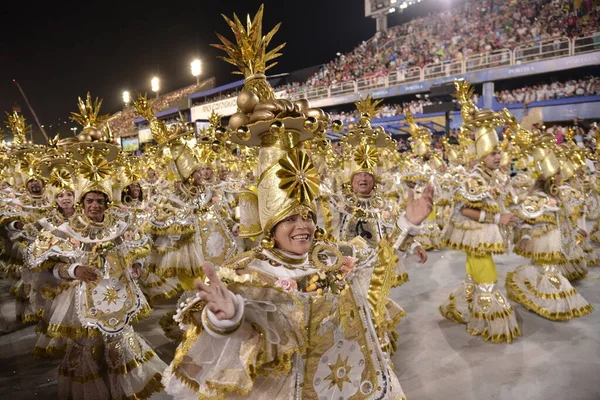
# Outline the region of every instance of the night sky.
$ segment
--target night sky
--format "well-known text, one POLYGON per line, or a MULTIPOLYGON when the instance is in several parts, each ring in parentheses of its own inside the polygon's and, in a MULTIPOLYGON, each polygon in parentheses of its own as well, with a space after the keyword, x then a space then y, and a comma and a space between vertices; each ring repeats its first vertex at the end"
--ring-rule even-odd
MULTIPOLYGON (((203 66, 202 78, 215 77, 217 87, 241 78, 230 74, 235 68, 215 57, 223 53, 209 45, 218 42, 215 31, 232 40, 232 34, 220 14, 231 17, 234 12, 244 19, 248 13, 254 15, 261 3, 265 3, 263 31, 270 30, 277 22, 283 22, 279 32, 272 41, 272 45, 287 42, 277 66, 268 71, 272 74, 288 72, 328 62, 339 52, 348 52, 375 33, 375 20, 364 17, 364 0, 304 0, 300 1, 206 0, 191 2, 163 2, 155 8, 148 2, 121 1, 117 2, 82 2, 66 5, 61 2, 39 2, 35 4, 16 1, 2 7, 3 15, 0 25, 0 109, 4 126, 5 114, 18 104, 29 123, 35 127, 36 123, 13 79, 18 81, 41 122, 50 133, 56 133, 57 122, 68 121, 70 111, 77 111, 77 96, 85 97, 87 92, 104 100, 101 114, 111 114, 122 109, 122 91, 129 90, 134 97, 137 92, 152 94, 149 81, 154 74, 161 79, 161 94, 195 83, 190 70, 191 59, 201 58, 203 66)), ((389 26, 406 21, 408 17, 449 6, 450 0, 423 0, 423 2, 389 18, 389 26)), ((63 137, 69 134, 70 122, 58 131, 63 137)))

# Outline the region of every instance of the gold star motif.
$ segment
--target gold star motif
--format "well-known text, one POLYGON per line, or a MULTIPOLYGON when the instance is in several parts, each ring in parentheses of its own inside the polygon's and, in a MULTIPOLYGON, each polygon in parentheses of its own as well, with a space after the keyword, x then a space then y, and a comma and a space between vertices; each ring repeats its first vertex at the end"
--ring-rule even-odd
POLYGON ((342 387, 344 382, 351 383, 349 376, 350 371, 353 367, 348 364, 348 356, 343 361, 339 353, 336 363, 332 365, 329 365, 331 372, 325 379, 331 381, 328 390, 336 384, 341 393, 342 387))
POLYGON ((116 304, 119 297, 118 290, 117 290, 113 287, 107 287, 105 292, 104 295, 104 301, 106 301, 109 305, 112 303, 116 304))

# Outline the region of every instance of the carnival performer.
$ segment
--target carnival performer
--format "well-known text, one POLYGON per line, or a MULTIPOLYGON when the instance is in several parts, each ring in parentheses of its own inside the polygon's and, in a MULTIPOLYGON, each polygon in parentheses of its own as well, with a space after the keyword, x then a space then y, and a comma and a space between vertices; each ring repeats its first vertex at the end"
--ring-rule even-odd
MULTIPOLYGON (((177 399, 196 399, 200 397, 243 398, 286 398, 403 399, 404 395, 383 347, 389 343, 388 334, 395 321, 393 303, 387 299, 390 278, 396 265, 392 249, 382 240, 377 266, 367 275, 361 273, 363 266, 344 256, 337 246, 322 240, 322 232, 315 228, 316 212, 314 201, 319 189, 318 173, 300 144, 316 135, 308 127, 319 130, 328 123, 326 114, 310 108, 302 110, 289 100, 275 100, 264 75, 265 62, 251 62, 241 57, 256 57, 267 62, 265 48, 275 31, 268 33, 263 42, 254 36, 261 33, 262 6, 246 31, 239 31, 234 23, 229 24, 236 33, 237 45, 226 46, 229 54, 246 73, 246 84, 240 95, 256 99, 240 112, 256 123, 229 127, 249 135, 232 136, 233 140, 260 146, 257 192, 247 191, 241 197, 242 225, 251 230, 258 228, 264 235, 262 246, 237 257, 219 269, 218 276, 208 264, 205 268, 208 281, 197 283, 198 293, 180 305, 176 318, 187 331, 165 376, 166 390, 177 399), (261 46, 255 51, 238 52, 239 46, 261 46), (268 106, 271 114, 253 114, 268 106)), ((423 199, 414 202, 406 215, 417 222, 424 219, 432 207, 423 199)), ((406 221, 408 229, 415 228, 406 221)))
POLYGON ((10 153, 13 175, 18 178, 16 186, 21 186, 0 208, 0 224, 4 225, 7 240, 4 260, 4 275, 12 284, 10 293, 15 296, 16 313, 17 321, 21 323, 35 322, 39 320, 43 305, 35 303, 35 297, 32 291, 32 283, 30 274, 23 261, 24 251, 29 243, 31 237, 25 229, 30 224, 47 217, 51 213, 52 204, 45 189, 46 185, 38 170, 39 162, 44 154, 44 146, 28 145, 25 139, 25 120, 23 116, 15 112, 9 114, 7 123, 16 139, 10 153))
POLYGON ((495 343, 504 342, 510 343, 521 334, 514 311, 507 299, 497 286, 498 276, 491 254, 501 254, 506 251, 508 238, 506 230, 517 223, 517 217, 505 209, 503 195, 505 178, 497 173, 501 159, 500 143, 494 127, 506 120, 505 115, 479 109, 471 103, 472 89, 466 81, 455 81, 457 96, 462 103, 463 129, 474 129, 476 156, 480 162, 465 179, 455 194, 455 206, 449 223, 444 232, 444 242, 446 246, 466 253, 466 269, 467 277, 463 283, 449 295, 448 299, 440 307, 440 313, 445 317, 455 322, 467 325, 467 331, 473 335, 481 335, 484 340, 489 340, 495 343))
POLYGON ((439 154, 435 151, 431 151, 432 133, 426 126, 418 126, 409 110, 405 111, 406 121, 409 125, 410 136, 409 140, 411 151, 408 155, 402 168, 401 180, 405 187, 403 191, 404 197, 400 202, 404 204, 410 190, 412 190, 420 195, 429 184, 433 187, 433 195, 434 207, 431 213, 423 223, 422 232, 415 237, 415 240, 420 243, 424 250, 438 250, 440 247, 441 235, 440 222, 438 218, 438 203, 440 199, 439 194, 443 192, 440 186, 441 178, 440 168, 445 168, 445 164, 439 154))
MULTIPOLYGON (((318 198, 321 223, 334 239, 342 242, 358 244, 363 243, 366 248, 375 249, 380 241, 385 238, 392 242, 396 250, 414 253, 421 264, 428 259, 425 251, 412 235, 400 238, 398 234, 402 229, 398 224, 403 221, 402 217, 404 210, 398 203, 390 200, 377 186, 381 173, 382 159, 392 156, 395 152, 395 143, 382 128, 371 128, 370 117, 377 114, 380 100, 376 101, 369 96, 355 104, 362 115, 355 128, 342 136, 343 150, 343 168, 340 172, 345 181, 340 190, 327 197, 318 198)), ((399 262, 397 270, 397 285, 408 280, 408 275, 402 262, 399 262)), ((430 201, 433 191, 433 187, 423 188, 424 201, 430 201)), ((414 199, 414 192, 407 192, 407 198, 414 199)))
POLYGON ((132 323, 149 314, 151 310, 135 281, 141 274, 145 259, 149 252, 149 243, 142 231, 117 218, 110 210, 114 169, 111 164, 117 157, 120 149, 98 126, 101 120, 97 113, 101 103, 92 102, 88 93, 85 103, 79 98, 79 114, 73 112, 73 118, 85 127, 79 137, 81 142, 70 147, 69 152, 73 162, 78 168, 77 189, 80 211, 52 232, 44 231, 27 250, 27 261, 33 271, 49 271, 69 286, 56 296, 50 309, 45 332, 49 337, 66 339, 68 343, 58 374, 58 399, 86 399, 92 396, 97 399, 134 398, 145 399, 163 388, 160 381, 165 365, 143 339, 132 329, 132 323))
POLYGON ((570 217, 558 190, 564 178, 565 182, 574 172, 572 163, 565 155, 561 163, 556 154, 558 149, 553 136, 548 133, 537 137, 533 145, 534 164, 538 169, 538 177, 530 195, 520 204, 516 211, 523 222, 518 226, 516 253, 531 260, 531 264, 518 266, 515 271, 507 273, 506 284, 508 296, 528 309, 545 318, 556 321, 564 321, 590 314, 594 309, 577 291, 563 275, 557 265, 563 265, 583 258, 583 251, 577 244, 576 233, 567 222, 570 217))

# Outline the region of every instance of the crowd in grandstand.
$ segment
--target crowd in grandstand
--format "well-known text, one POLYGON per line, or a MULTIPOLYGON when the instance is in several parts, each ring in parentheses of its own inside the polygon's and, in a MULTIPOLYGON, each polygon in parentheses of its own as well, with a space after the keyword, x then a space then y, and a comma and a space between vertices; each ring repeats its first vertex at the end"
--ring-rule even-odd
POLYGON ((536 101, 540 101, 581 96, 600 95, 600 79, 592 76, 583 79, 573 80, 562 82, 555 80, 550 84, 546 83, 521 88, 513 90, 507 90, 497 91, 494 95, 499 103, 505 104, 518 103, 522 103, 527 104, 536 101))
POLYGON ((422 68, 427 64, 448 62, 452 60, 463 60, 474 55, 491 52, 498 49, 510 48, 529 43, 534 47, 541 41, 556 40, 563 36, 573 37, 589 35, 599 30, 598 8, 593 1, 569 0, 538 0, 522 1, 491 0, 482 2, 469 3, 454 9, 414 20, 391 28, 385 33, 379 33, 370 40, 362 43, 350 53, 341 55, 324 66, 303 84, 288 84, 286 91, 291 94, 319 87, 324 87, 361 78, 384 76, 389 73, 417 66, 422 68))

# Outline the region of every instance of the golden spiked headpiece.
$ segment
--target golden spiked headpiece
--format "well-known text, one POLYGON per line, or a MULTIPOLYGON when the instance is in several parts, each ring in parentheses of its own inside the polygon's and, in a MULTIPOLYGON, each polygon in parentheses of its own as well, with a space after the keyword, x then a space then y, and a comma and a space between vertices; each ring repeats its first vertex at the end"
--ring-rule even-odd
MULTIPOLYGON (((222 43, 214 46, 225 51, 227 55, 224 60, 238 67, 238 73, 245 76, 245 84, 237 99, 238 111, 229 118, 230 140, 241 145, 258 147, 256 175, 258 179, 257 187, 240 193, 240 235, 246 237, 255 236, 261 233, 268 235, 276 224, 290 215, 311 212, 316 215, 313 201, 319 191, 319 180, 318 173, 308 155, 302 148, 301 143, 316 138, 324 138, 329 120, 329 115, 319 109, 310 108, 308 101, 300 100, 295 102, 285 99, 275 99, 273 90, 266 79, 265 72, 276 63, 268 63, 278 57, 283 44, 271 50, 266 49, 280 26, 278 25, 263 37, 262 29, 263 5, 252 19, 248 15, 246 28, 234 13, 233 20, 223 16, 235 36, 235 44, 219 34, 218 37, 222 43)), ((341 123, 335 126, 342 128, 341 123)))
POLYGON ((195 147, 197 142, 193 136, 193 128, 187 124, 180 123, 172 125, 168 128, 165 122, 160 120, 156 117, 151 104, 145 95, 138 94, 138 99, 134 101, 133 106, 137 115, 144 118, 148 121, 153 138, 159 147, 155 154, 161 154, 170 165, 170 170, 166 176, 176 180, 185 181, 189 179, 192 174, 200 165, 197 153, 195 147))
POLYGON ((361 115, 357 124, 341 138, 341 143, 343 151, 344 175, 344 179, 347 183, 351 181, 355 174, 362 172, 370 173, 377 180, 381 173, 380 170, 386 158, 392 157, 392 153, 395 152, 396 141, 392 139, 382 126, 372 128, 370 119, 376 115, 380 108, 381 100, 373 100, 369 94, 367 97, 358 101, 355 104, 361 115))
POLYGON ((108 130, 99 126, 108 119, 104 116, 98 116, 102 101, 97 99, 92 103, 90 94, 88 92, 85 103, 81 98, 78 98, 79 113, 71 113, 73 120, 81 124, 83 128, 82 132, 78 135, 79 142, 69 146, 69 153, 75 167, 77 200, 81 200, 89 191, 98 191, 107 195, 110 201, 113 197, 113 182, 116 166, 115 162, 121 151, 121 147, 114 143, 114 139, 108 130))
POLYGON ((27 144, 26 136, 26 132, 28 128, 24 116, 19 114, 15 110, 11 113, 6 113, 7 118, 6 125, 10 130, 13 136, 12 146, 19 148, 27 144))

